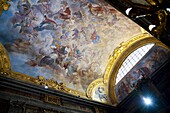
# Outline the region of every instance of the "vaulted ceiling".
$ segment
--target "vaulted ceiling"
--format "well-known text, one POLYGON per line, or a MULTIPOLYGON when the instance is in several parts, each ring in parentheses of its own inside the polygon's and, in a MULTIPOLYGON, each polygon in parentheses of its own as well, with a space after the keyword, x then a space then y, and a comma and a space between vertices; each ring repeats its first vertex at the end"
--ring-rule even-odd
MULTIPOLYGON (((0 29, 0 41, 8 52, 13 73, 21 79, 45 86, 45 88, 54 88, 65 92, 71 94, 91 99, 109 104, 107 95, 100 97, 100 93, 108 88, 103 82, 107 66, 108 68, 109 58, 113 55, 113 51, 123 42, 126 42, 143 33, 143 31, 139 25, 158 38, 160 38, 159 36, 165 34, 162 32, 157 34, 149 30, 148 26, 160 22, 160 20, 152 21, 155 16, 151 15, 152 18, 143 16, 138 18, 135 17, 143 15, 145 10, 150 11, 155 14, 159 15, 159 9, 146 9, 153 5, 146 1, 139 0, 126 1, 116 0, 112 1, 96 0, 60 0, 56 2, 55 0, 18 0, 10 2, 11 5, 8 10, 3 12, 0 17, 0 23, 2 27, 0 29), (126 10, 132 7, 133 12, 126 15, 126 10), (21 74, 16 74, 17 71, 21 74), (52 83, 58 84, 56 86, 52 83), (63 86, 65 90, 62 90, 63 86), (133 10, 137 8, 138 10, 133 10)), ((170 27, 165 24, 162 29, 168 30, 170 27)), ((156 28, 162 25, 158 24, 156 28)), ((161 6, 164 3, 160 2, 161 6)))

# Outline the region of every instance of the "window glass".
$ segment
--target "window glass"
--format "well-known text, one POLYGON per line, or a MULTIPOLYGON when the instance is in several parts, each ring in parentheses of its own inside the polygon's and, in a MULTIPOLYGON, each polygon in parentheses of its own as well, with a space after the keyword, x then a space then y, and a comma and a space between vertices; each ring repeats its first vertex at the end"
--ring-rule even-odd
POLYGON ((119 70, 117 76, 116 81, 116 85, 131 69, 137 64, 138 60, 139 62, 141 58, 142 60, 142 56, 143 58, 144 56, 154 45, 155 44, 148 44, 146 45, 141 47, 132 52, 125 60, 122 64, 122 65, 119 70))

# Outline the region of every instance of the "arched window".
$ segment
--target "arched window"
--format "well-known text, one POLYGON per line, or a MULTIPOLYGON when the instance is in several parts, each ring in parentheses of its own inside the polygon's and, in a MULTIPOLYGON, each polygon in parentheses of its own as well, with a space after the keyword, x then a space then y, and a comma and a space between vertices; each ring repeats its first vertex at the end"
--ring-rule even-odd
POLYGON ((149 44, 148 44, 139 48, 134 51, 125 59, 120 68, 118 72, 116 80, 116 84, 131 70, 137 63, 137 62, 141 60, 142 58, 154 45, 153 43, 149 44))

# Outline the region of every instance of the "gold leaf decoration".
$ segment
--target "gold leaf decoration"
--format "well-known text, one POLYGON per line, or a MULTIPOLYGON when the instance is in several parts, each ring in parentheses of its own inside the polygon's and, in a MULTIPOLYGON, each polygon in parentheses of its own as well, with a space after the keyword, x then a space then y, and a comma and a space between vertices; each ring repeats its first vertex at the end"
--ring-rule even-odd
POLYGON ((109 79, 110 76, 114 66, 115 63, 116 65, 117 60, 122 54, 125 50, 126 52, 126 49, 136 42, 145 38, 151 37, 152 36, 148 33, 145 33, 141 34, 137 36, 126 42, 122 42, 119 47, 117 47, 114 51, 112 57, 111 55, 108 61, 108 64, 105 71, 104 78, 104 83, 108 83, 109 79))
POLYGON ((10 5, 8 2, 11 0, 0 0, 0 16, 2 14, 3 10, 9 10, 7 9, 11 6, 10 5))

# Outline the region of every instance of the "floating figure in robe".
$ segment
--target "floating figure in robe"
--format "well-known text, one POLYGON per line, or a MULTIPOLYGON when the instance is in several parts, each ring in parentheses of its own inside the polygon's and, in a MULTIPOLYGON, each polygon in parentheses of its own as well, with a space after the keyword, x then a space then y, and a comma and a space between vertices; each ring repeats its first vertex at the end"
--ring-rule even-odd
POLYGON ((95 30, 92 34, 91 38, 94 45, 95 44, 98 42, 99 42, 100 36, 98 35, 97 34, 95 30))
POLYGON ((101 100, 100 101, 104 100, 105 102, 107 100, 107 96, 104 92, 104 88, 102 87, 98 87, 97 91, 95 91, 95 94, 99 96, 97 97, 101 100))
POLYGON ((44 18, 46 19, 39 24, 41 25, 34 28, 34 29, 38 31, 41 31, 46 29, 47 30, 55 30, 55 24, 57 27, 57 23, 54 21, 50 19, 45 15, 44 18))

